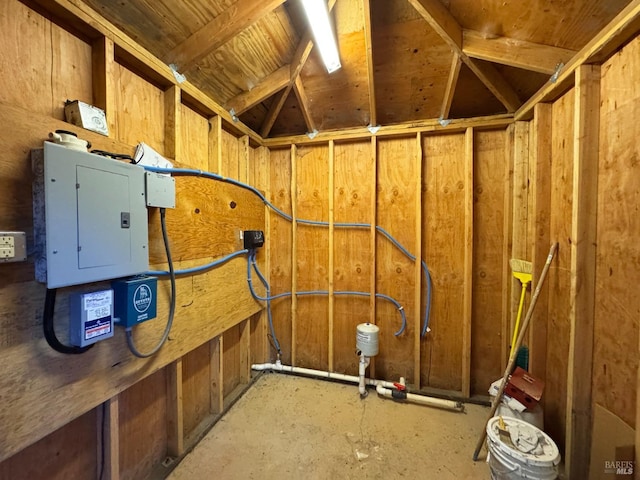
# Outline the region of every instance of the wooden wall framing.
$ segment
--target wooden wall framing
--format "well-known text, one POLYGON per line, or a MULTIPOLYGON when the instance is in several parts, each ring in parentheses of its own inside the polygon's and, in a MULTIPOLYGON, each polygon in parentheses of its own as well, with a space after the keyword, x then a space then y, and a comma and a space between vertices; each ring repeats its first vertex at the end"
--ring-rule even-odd
MULTIPOLYGON (((263 362, 269 358, 262 306, 251 297, 246 286, 246 260, 239 258, 201 275, 177 279, 177 313, 170 339, 158 355, 144 361, 129 354, 122 331, 80 357, 53 353, 40 334, 44 287, 34 282, 32 262, 4 265, 0 281, 0 356, 6 368, 0 380, 3 393, 0 405, 0 478, 81 478, 93 470, 102 478, 144 478, 172 463, 188 449, 250 383, 250 362, 263 362)), ((138 141, 145 141, 180 166, 213 171, 267 189, 269 150, 252 145, 248 135, 236 137, 237 127, 228 132, 218 116, 191 108, 194 92, 176 85, 159 83, 143 69, 134 71, 121 62, 113 39, 102 36, 89 40, 76 36, 15 0, 2 4, 3 32, 0 36, 7 68, 0 73, 5 86, 17 85, 14 74, 19 73, 23 88, 5 88, 0 98, 0 125, 11 134, 3 137, 0 183, 4 195, 0 205, 0 219, 3 229, 26 231, 31 243, 32 235, 30 149, 39 148, 50 130, 69 129, 92 142, 94 148, 131 154, 138 141), (62 106, 68 97, 104 107, 109 118, 110 136, 105 137, 64 122, 62 106), (39 67, 31 69, 20 68, 26 61, 39 67)), ((183 176, 177 180, 178 208, 167 212, 167 223, 176 268, 192 267, 240 249, 239 230, 265 229, 265 207, 258 197, 241 188, 183 176)), ((158 319, 136 327, 134 334, 140 350, 149 350, 161 336, 168 309, 168 281, 159 281, 158 319)), ((150 260, 153 268, 166 268, 157 212, 150 211, 150 260)), ((68 294, 78 288, 59 290, 55 328, 60 338, 67 339, 68 294)), ((260 253, 259 260, 264 266, 268 255, 260 253)))

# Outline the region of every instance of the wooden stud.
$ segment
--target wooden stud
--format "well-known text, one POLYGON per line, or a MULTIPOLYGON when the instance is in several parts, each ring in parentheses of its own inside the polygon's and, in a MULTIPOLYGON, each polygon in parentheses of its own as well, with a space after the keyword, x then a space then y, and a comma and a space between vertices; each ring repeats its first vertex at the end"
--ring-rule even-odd
POLYGON ((363 0, 364 26, 365 46, 366 50, 368 79, 369 95, 369 113, 370 111, 369 121, 371 126, 377 126, 376 96, 375 93, 374 62, 373 57, 372 36, 371 11, 370 0, 363 0))
POLYGON ((409 2, 446 43, 455 54, 459 55, 461 59, 470 69, 506 108, 510 112, 517 110, 522 104, 516 92, 495 68, 488 64, 481 64, 469 57, 463 50, 463 32, 462 28, 446 7, 438 0, 409 0, 409 2))
MULTIPOLYGON (((516 122, 514 136, 514 155, 513 159, 514 171, 513 175, 512 240, 511 258, 527 260, 527 249, 529 244, 528 233, 528 196, 529 128, 529 122, 516 122)), ((521 283, 511 275, 511 280, 510 321, 510 328, 506 339, 508 347, 511 340, 517 312, 521 289, 521 283)))
MULTIPOLYGON (((512 113, 485 117, 478 117, 466 119, 454 119, 446 126, 442 126, 438 119, 427 120, 419 122, 408 122, 381 127, 376 133, 376 137, 412 136, 418 132, 424 133, 431 132, 463 132, 469 127, 488 129, 503 128, 514 122, 512 113)), ((306 135, 296 135, 264 139, 263 144, 268 147, 284 147, 293 144, 312 144, 325 143, 330 140, 341 141, 369 138, 373 135, 366 127, 356 127, 330 131, 321 131, 312 140, 306 135)))
POLYGON ((98 450, 97 478, 105 480, 117 480, 120 478, 119 467, 119 412, 118 395, 102 403, 100 408, 100 412, 97 416, 98 422, 97 428, 98 436, 97 444, 98 450), (104 458, 100 457, 104 454, 104 458))
POLYGON ((301 111, 305 120, 308 132, 312 132, 316 130, 316 125, 312 117, 309 105, 309 100, 306 94, 301 78, 297 76, 294 86, 294 92, 298 100, 301 111))
POLYGON ((465 190, 465 240, 464 263, 464 270, 463 325, 462 352, 462 395, 466 398, 470 398, 471 347, 472 295, 473 263, 473 208, 474 178, 473 174, 474 170, 474 135, 473 128, 468 128, 465 133, 465 157, 464 168, 465 190))
POLYGON ((239 344, 240 354, 240 383, 248 384, 251 378, 251 340, 250 336, 251 328, 251 319, 249 318, 239 324, 240 334, 239 344))
POLYGON ((182 359, 180 358, 166 366, 167 372, 167 447, 168 455, 176 458, 182 455, 184 451, 183 398, 182 364, 182 359))
POLYGON ((285 65, 267 76, 250 90, 242 93, 231 99, 226 104, 226 108, 229 110, 233 109, 236 115, 240 115, 255 106, 262 102, 274 94, 287 86, 290 80, 291 65, 285 65))
MULTIPOLYGON (((370 152, 371 176, 370 180, 372 187, 370 218, 371 218, 370 237, 371 267, 370 280, 370 323, 375 324, 377 319, 376 312, 376 299, 375 295, 377 290, 376 279, 377 270, 376 245, 377 233, 376 229, 377 215, 377 138, 373 135, 370 140, 370 152)), ((371 377, 375 379, 375 357, 372 357, 369 369, 371 377)))
POLYGON ((417 389, 421 387, 421 353, 420 355, 421 341, 422 311, 422 268, 421 264, 422 260, 422 167, 423 152, 422 145, 422 134, 416 133, 416 153, 415 157, 416 167, 416 189, 415 210, 416 214, 415 223, 415 245, 414 250, 416 259, 414 273, 415 290, 414 295, 414 383, 417 389))
POLYGON ((177 161, 181 151, 179 143, 181 139, 180 129, 181 117, 181 89, 175 85, 168 88, 164 93, 165 107, 165 148, 164 155, 177 161))
POLYGON ((238 168, 239 170, 239 176, 238 180, 244 183, 249 183, 249 166, 250 162, 249 160, 250 152, 249 137, 245 135, 240 138, 238 142, 239 144, 239 154, 238 158, 239 164, 238 168))
POLYGON ((222 121, 221 116, 217 115, 209 119, 210 128, 209 133, 209 165, 208 167, 210 171, 220 173, 222 172, 222 163, 223 159, 222 150, 222 121))
POLYGON ((165 58, 167 63, 176 64, 181 72, 185 72, 193 67, 205 57, 230 40, 239 33, 282 4, 286 0, 265 0, 258 2, 251 0, 238 0, 233 6, 229 7, 200 29, 170 51, 165 58))
POLYGON ((503 250, 502 284, 505 290, 502 295, 501 322, 501 371, 506 368, 509 353, 508 348, 511 337, 510 325, 512 298, 511 294, 512 290, 512 276, 509 261, 512 255, 512 237, 513 231, 512 227, 513 195, 514 151, 514 145, 515 123, 508 126, 506 131, 505 150, 505 156, 507 167, 505 168, 504 183, 503 250))
POLYGON ((210 366, 209 370, 210 380, 209 384, 210 390, 210 412, 213 414, 221 414, 224 409, 224 395, 223 390, 224 386, 223 363, 223 336, 221 334, 209 341, 210 357, 210 366))
MULTIPOLYGON (((531 131, 534 140, 530 143, 532 175, 530 181, 530 188, 532 192, 532 205, 531 212, 533 231, 530 235, 530 243, 532 242, 532 257, 533 273, 532 286, 537 285, 540 273, 546 261, 547 247, 551 242, 550 234, 551 204, 551 184, 548 180, 552 160, 551 143, 551 124, 552 108, 551 104, 541 104, 536 105, 531 131)), ((548 288, 546 284, 541 291, 538 299, 537 306, 532 318, 533 326, 529 333, 529 371, 534 375, 544 379, 546 374, 547 352, 548 294, 548 288)))
POLYGON ((328 184, 329 218, 328 217, 329 227, 329 239, 328 246, 329 250, 328 269, 328 290, 329 294, 328 303, 329 308, 328 313, 328 359, 329 371, 333 371, 334 367, 334 322, 335 310, 334 285, 335 263, 334 240, 334 205, 335 201, 334 197, 335 169, 335 149, 334 143, 331 139, 329 143, 329 162, 328 169, 329 173, 328 184))
POLYGON ((487 61, 551 75, 555 72, 557 65, 568 61, 577 53, 571 50, 504 37, 488 37, 481 32, 470 30, 463 30, 463 52, 470 57, 487 61))
POLYGON ((632 0, 611 22, 588 42, 560 71, 555 82, 546 84, 516 111, 515 116, 516 120, 528 120, 532 118, 534 106, 539 103, 554 100, 564 93, 573 83, 574 73, 582 64, 602 62, 618 48, 636 35, 640 26, 640 0, 632 0))
POLYGON ((296 365, 297 321, 297 279, 298 275, 297 256, 297 171, 297 148, 295 144, 291 144, 291 184, 290 188, 291 196, 291 205, 292 227, 291 237, 292 245, 292 256, 291 263, 292 267, 291 278, 291 290, 292 294, 291 299, 291 324, 292 328, 291 339, 291 357, 292 365, 296 365))
POLYGON ((115 121, 116 113, 116 70, 114 49, 114 42, 106 37, 102 36, 94 41, 92 47, 92 70, 93 92, 93 101, 95 106, 105 111, 109 132, 109 136, 114 138, 118 137, 116 130, 117 126, 115 121))
POLYGON ((462 62, 460 57, 457 53, 453 53, 451 66, 444 97, 440 113, 440 119, 448 119, 452 102, 461 68, 462 62))
POLYGON ((582 65, 576 71, 574 123, 574 156, 572 216, 571 255, 570 321, 571 329, 567 381, 566 446, 565 463, 567 475, 571 478, 588 478, 591 440, 592 377, 596 260, 596 225, 600 111, 600 66, 582 65))

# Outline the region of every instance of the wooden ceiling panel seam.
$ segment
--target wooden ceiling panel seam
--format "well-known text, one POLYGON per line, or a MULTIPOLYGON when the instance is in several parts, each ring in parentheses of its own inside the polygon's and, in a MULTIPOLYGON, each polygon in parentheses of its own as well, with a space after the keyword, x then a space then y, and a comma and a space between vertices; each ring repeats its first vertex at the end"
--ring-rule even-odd
POLYGON ((464 29, 463 34, 463 52, 469 57, 547 74, 552 75, 560 63, 566 63, 577 53, 572 50, 503 37, 492 37, 476 31, 464 29))
POLYGON ((176 65, 180 72, 184 73, 192 68, 203 58, 221 46, 243 30, 284 3, 285 0, 263 0, 259 2, 252 0, 239 0, 228 8, 210 22, 174 48, 166 55, 165 59, 167 63, 176 65))
POLYGON ((481 64, 463 52, 463 29, 445 6, 438 0, 407 0, 439 35, 472 71, 503 104, 509 112, 513 112, 521 106, 522 102, 515 91, 494 67, 488 64, 481 64))

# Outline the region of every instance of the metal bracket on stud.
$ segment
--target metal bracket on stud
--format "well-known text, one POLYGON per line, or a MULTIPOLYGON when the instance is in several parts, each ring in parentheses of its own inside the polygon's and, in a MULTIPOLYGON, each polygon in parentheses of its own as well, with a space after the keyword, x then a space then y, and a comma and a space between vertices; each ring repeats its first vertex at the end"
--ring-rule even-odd
POLYGON ((178 66, 174 64, 170 64, 169 67, 171 70, 175 78, 179 85, 180 84, 187 80, 186 79, 185 75, 182 74, 178 72, 178 66))
POLYGON ((557 80, 561 71, 565 64, 561 62, 556 65, 554 73, 551 75, 550 79, 550 83, 556 83, 557 80))
POLYGON ((445 127, 451 123, 451 119, 445 119, 441 117, 438 120, 439 124, 443 127, 445 127))
POLYGON ((235 111, 232 107, 229 111, 229 113, 232 118, 233 122, 238 122, 239 120, 238 116, 237 116, 235 111))
POLYGON ((381 127, 381 125, 375 125, 377 126, 369 125, 368 125, 367 129, 368 129, 370 133, 374 135, 378 132, 381 127))
POLYGON ((314 139, 318 134, 319 133, 317 129, 315 129, 311 132, 307 132, 306 135, 307 135, 309 139, 314 139))

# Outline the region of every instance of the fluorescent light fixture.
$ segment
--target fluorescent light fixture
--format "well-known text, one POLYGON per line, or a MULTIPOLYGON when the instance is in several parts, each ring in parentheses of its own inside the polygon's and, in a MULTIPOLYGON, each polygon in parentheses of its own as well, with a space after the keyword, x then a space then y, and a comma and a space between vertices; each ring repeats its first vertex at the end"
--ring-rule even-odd
POLYGON ((316 46, 319 48, 321 56, 329 74, 341 68, 340 60, 337 46, 337 42, 332 29, 329 14, 325 0, 302 0, 302 4, 306 14, 314 36, 316 46))

